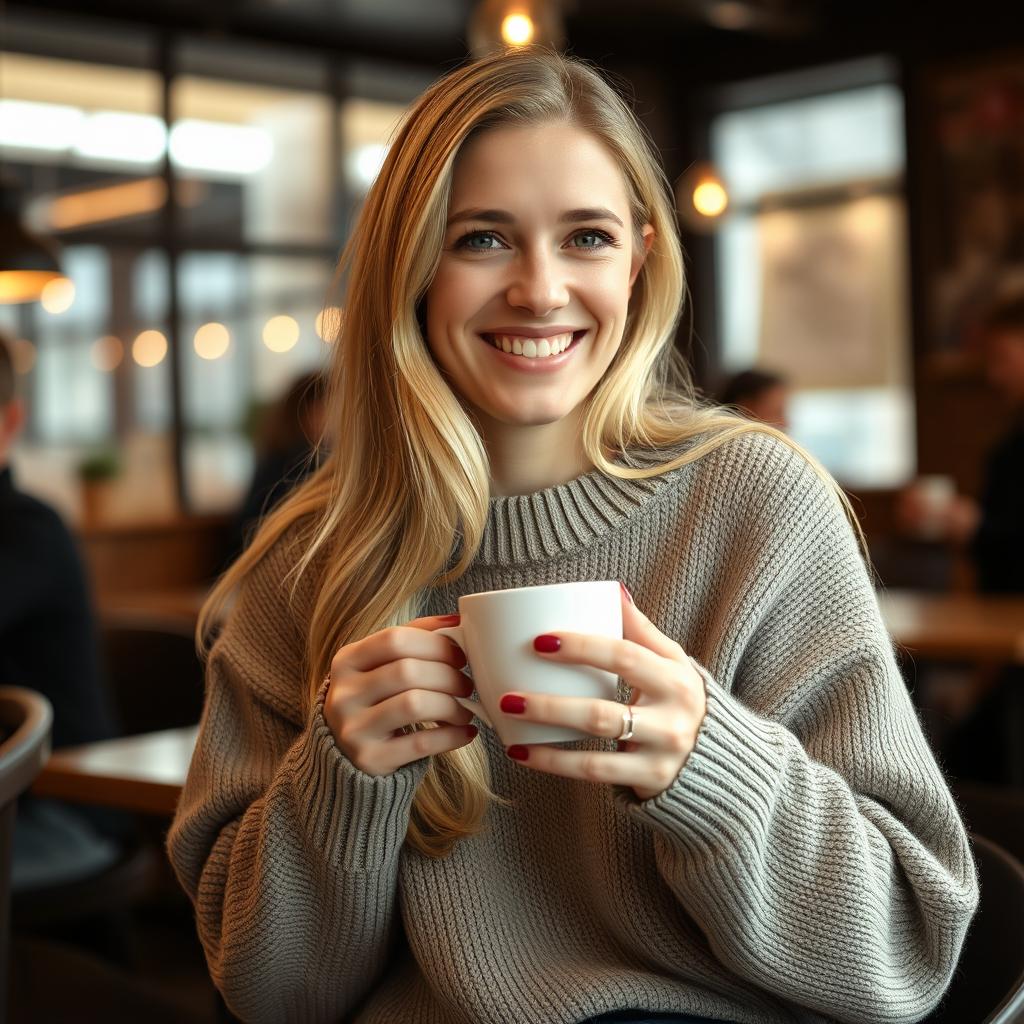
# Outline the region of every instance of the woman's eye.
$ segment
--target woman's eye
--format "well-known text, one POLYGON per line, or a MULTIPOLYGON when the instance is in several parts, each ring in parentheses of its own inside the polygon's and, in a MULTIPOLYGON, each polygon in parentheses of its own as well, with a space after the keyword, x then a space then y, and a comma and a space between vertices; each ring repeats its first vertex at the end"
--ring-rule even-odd
POLYGON ((615 241, 610 235, 603 231, 595 229, 588 229, 576 233, 573 237, 574 241, 578 242, 582 239, 582 244, 578 244, 574 246, 575 248, 588 249, 597 249, 602 248, 607 245, 614 245, 615 241))
POLYGON ((456 244, 456 248, 461 248, 478 251, 482 251, 502 247, 500 241, 493 232, 486 231, 470 232, 460 238, 456 244))

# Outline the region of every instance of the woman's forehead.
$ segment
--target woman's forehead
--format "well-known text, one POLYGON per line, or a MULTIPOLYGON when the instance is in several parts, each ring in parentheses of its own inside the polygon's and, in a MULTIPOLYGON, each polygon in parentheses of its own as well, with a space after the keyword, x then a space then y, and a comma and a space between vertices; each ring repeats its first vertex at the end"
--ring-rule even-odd
POLYGON ((592 133, 573 125, 557 122, 534 126, 503 126, 483 132, 465 145, 454 166, 451 208, 509 209, 510 205, 523 207, 523 213, 536 212, 539 202, 546 211, 603 208, 610 210, 623 220, 629 209, 628 191, 624 177, 615 159, 603 142, 592 133))

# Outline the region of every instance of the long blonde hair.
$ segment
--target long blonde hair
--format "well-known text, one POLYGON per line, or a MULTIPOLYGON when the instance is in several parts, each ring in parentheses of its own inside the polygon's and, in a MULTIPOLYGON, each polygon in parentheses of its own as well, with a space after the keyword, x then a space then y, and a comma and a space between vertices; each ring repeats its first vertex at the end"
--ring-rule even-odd
MULTIPOLYGON (((738 434, 762 430, 790 443, 780 432, 701 405, 673 342, 683 300, 684 270, 670 190, 648 139, 624 100, 591 66, 548 50, 532 48, 490 57, 460 68, 433 85, 415 104, 399 129, 339 263, 335 286, 344 291, 344 313, 329 373, 332 449, 321 468, 268 516, 250 546, 215 587, 199 621, 200 642, 233 590, 292 527, 302 553, 293 571, 293 583, 317 561, 316 598, 306 635, 307 701, 311 703, 339 647, 416 616, 426 589, 456 579, 469 567, 480 544, 488 512, 489 465, 482 439, 428 351, 418 313, 441 253, 454 163, 467 138, 497 126, 568 122, 591 132, 608 148, 625 175, 635 233, 650 222, 655 238, 634 285, 620 350, 584 408, 582 443, 596 470, 624 479, 652 476, 700 458, 738 434), (660 466, 639 468, 614 462, 619 453, 674 444, 700 436, 684 453, 660 466)), ((434 757, 415 797, 407 841, 429 856, 444 856, 459 839, 479 831, 492 794, 481 743, 434 757)))

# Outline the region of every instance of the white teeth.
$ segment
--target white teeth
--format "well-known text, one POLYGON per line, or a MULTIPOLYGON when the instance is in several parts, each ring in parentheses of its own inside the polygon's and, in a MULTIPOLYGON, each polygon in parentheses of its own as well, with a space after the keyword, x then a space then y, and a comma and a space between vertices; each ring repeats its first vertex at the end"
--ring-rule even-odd
POLYGON ((523 356, 527 358, 544 358, 564 352, 573 342, 573 333, 565 333, 560 335, 539 339, 506 335, 491 335, 494 346, 505 352, 523 356))

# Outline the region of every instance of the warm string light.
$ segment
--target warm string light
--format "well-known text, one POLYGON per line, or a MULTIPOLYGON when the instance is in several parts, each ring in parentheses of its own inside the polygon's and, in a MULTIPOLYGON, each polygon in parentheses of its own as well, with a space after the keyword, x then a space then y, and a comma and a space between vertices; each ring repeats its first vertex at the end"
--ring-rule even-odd
POLYGON ((202 358, 210 361, 218 359, 226 353, 230 344, 230 333, 224 324, 217 322, 209 322, 199 327, 194 336, 193 343, 195 352, 202 358))
POLYGON ((110 372, 117 368, 123 360, 125 352, 124 345, 120 338, 114 335, 109 335, 96 340, 92 346, 90 356, 93 365, 102 372, 110 372))
POLYGON ((342 311, 340 307, 328 306, 318 313, 315 320, 315 329, 318 336, 322 341, 328 344, 333 343, 340 333, 342 318, 342 311))
POLYGON ((147 330, 140 333, 133 341, 131 351, 133 360, 140 366, 147 368, 153 367, 161 363, 167 354, 168 346, 166 337, 160 332, 156 330, 147 330))
POLYGON ((295 319, 286 315, 279 315, 268 320, 264 326, 262 333, 262 338, 265 345, 271 352, 282 353, 291 350, 298 342, 300 334, 299 325, 295 319))
POLYGON ((59 315, 69 310, 75 299, 75 287, 72 281, 65 277, 60 277, 46 284, 42 290, 40 297, 40 302, 44 310, 53 315, 59 315))

